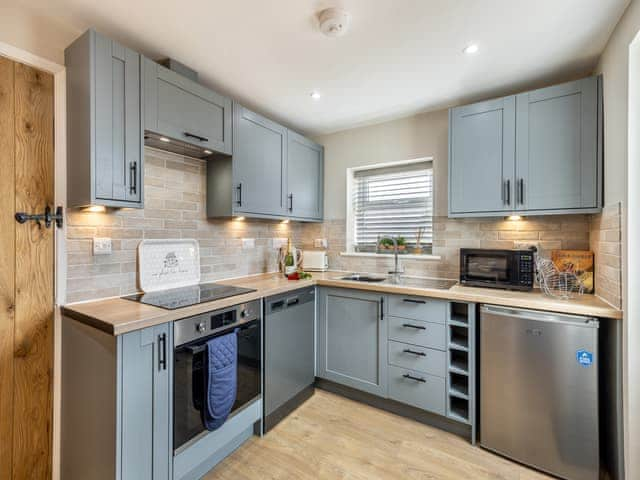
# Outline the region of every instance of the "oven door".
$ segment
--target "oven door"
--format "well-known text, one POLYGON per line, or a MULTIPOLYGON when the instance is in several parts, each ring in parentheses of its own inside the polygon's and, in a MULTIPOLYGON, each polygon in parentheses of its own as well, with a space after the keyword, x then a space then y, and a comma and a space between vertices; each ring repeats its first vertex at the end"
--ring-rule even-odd
POLYGON ((485 250, 461 249, 461 261, 460 280, 462 284, 475 286, 498 287, 508 287, 516 284, 517 270, 514 265, 514 252, 507 250, 485 250))
POLYGON ((212 338, 229 333, 238 328, 237 337, 238 354, 237 369, 237 396, 230 415, 231 416, 245 405, 260 397, 261 393, 261 327, 258 319, 239 326, 232 325, 214 334, 183 345, 177 346, 174 351, 174 450, 177 454, 188 444, 208 433, 202 421, 201 410, 206 386, 204 380, 203 367, 206 356, 206 342, 212 338))

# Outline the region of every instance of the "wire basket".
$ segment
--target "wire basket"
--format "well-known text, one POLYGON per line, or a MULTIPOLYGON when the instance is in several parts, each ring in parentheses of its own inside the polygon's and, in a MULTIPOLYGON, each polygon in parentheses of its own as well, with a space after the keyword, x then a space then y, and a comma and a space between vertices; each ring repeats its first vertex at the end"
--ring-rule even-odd
POLYGON ((584 294, 584 286, 580 279, 573 273, 569 272, 561 272, 551 260, 538 256, 536 262, 536 267, 539 285, 542 291, 549 296, 562 299, 570 299, 576 296, 584 294))

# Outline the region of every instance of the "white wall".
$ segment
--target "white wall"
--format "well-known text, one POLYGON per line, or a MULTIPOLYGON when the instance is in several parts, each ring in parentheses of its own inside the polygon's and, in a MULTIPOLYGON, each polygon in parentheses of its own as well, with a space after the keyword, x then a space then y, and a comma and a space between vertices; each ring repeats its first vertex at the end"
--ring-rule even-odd
POLYGON ((441 110, 374 125, 352 129, 328 135, 316 137, 316 141, 325 146, 325 218, 329 220, 346 218, 346 168, 431 156, 434 158, 434 177, 435 201, 434 206, 436 215, 447 215, 448 111, 441 110))

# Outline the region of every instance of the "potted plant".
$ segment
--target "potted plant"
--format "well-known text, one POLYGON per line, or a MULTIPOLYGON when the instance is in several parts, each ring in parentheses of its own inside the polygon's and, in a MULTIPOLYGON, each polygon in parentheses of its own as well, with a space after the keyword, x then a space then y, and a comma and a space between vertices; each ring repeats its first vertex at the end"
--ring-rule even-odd
POLYGON ((379 245, 379 249, 382 250, 393 250, 394 247, 392 238, 385 237, 381 239, 380 239, 378 243, 379 245))
POLYGON ((406 241, 404 237, 399 236, 399 237, 396 238, 397 243, 399 252, 405 251, 406 247, 406 241))

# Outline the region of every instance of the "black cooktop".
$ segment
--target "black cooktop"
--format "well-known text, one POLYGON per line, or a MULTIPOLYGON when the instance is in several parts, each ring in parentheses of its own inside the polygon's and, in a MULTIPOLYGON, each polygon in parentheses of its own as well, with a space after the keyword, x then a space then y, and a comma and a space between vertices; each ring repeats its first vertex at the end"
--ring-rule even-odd
POLYGON ((129 295, 122 298, 170 310, 221 299, 256 291, 257 290, 214 283, 205 283, 201 284, 185 287, 164 290, 140 294, 129 295))

